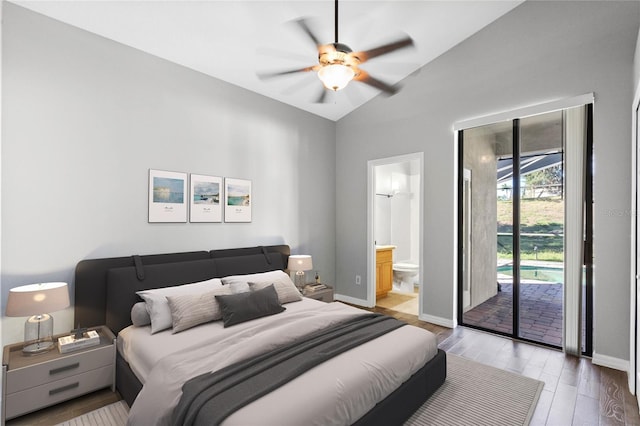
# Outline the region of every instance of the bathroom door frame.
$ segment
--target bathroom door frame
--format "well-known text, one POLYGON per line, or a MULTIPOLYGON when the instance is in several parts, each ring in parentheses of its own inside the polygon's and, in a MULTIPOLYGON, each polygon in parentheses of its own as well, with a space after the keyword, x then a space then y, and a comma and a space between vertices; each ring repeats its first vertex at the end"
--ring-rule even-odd
POLYGON ((408 154, 384 158, 373 160, 369 160, 367 164, 367 283, 367 307, 374 307, 376 304, 376 256, 374 232, 375 228, 374 208, 376 184, 375 179, 375 167, 384 165, 407 162, 418 160, 419 164, 419 184, 418 193, 420 194, 418 227, 419 241, 419 298, 418 317, 423 313, 423 303, 422 299, 424 279, 424 263, 423 259, 424 247, 423 225, 424 221, 424 152, 417 152, 408 154))

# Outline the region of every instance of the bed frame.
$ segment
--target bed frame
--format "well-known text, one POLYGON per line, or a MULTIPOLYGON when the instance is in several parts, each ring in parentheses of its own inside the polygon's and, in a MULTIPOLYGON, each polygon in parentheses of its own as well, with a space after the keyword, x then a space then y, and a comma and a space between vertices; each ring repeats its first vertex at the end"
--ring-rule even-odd
MULTIPOLYGON (((84 260, 78 263, 75 274, 75 323, 86 326, 106 324, 115 334, 131 324, 130 314, 132 306, 141 299, 137 296, 136 291, 191 283, 213 278, 286 269, 290 250, 287 244, 244 248, 138 256, 84 260)), ((444 382, 446 375, 446 355, 441 349, 438 354, 399 388, 378 404, 369 412, 355 423, 360 426, 378 424, 392 425, 401 424, 444 382)), ((130 407, 143 386, 118 352, 116 362, 116 388, 130 407)))

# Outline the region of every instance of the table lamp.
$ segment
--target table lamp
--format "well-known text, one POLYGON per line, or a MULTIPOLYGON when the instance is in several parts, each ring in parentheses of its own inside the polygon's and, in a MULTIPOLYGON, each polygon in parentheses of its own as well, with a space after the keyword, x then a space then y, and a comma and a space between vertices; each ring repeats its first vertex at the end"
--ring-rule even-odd
POLYGON ((54 348, 53 335, 53 318, 47 313, 61 310, 69 306, 70 302, 67 283, 61 282, 48 282, 21 286, 10 289, 6 309, 6 316, 13 317, 29 316, 25 323, 25 338, 23 353, 28 354, 36 354, 45 352, 54 348))
POLYGON ((298 289, 302 292, 305 285, 305 273, 304 271, 313 269, 312 258, 310 255, 290 255, 288 262, 288 270, 296 272, 295 277, 295 284, 298 289))

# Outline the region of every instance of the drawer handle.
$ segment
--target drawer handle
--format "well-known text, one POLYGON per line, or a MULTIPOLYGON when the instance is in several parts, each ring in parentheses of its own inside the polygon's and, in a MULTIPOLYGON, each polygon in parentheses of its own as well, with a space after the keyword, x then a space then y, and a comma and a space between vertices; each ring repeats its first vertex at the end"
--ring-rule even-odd
POLYGON ((49 372, 50 376, 56 374, 77 368, 81 365, 78 361, 77 363, 72 364, 54 369, 51 369, 49 372))
POLYGON ((79 382, 75 382, 68 385, 63 386, 55 389, 49 390, 49 396, 50 396, 69 390, 79 387, 79 382))

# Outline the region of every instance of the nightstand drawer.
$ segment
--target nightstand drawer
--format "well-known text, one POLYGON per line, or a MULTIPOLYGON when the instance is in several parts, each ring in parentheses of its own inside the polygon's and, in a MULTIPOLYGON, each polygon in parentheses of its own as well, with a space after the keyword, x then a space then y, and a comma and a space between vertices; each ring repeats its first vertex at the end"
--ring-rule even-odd
POLYGON ((333 302, 334 294, 332 286, 326 286, 328 287, 320 290, 312 291, 304 291, 302 296, 309 298, 329 303, 333 302))
POLYGON ((113 366, 110 365, 42 385, 38 386, 19 392, 12 393, 6 395, 6 418, 12 418, 81 395, 103 388, 111 386, 113 381, 113 366))
POLYGON ((333 302, 333 293, 330 289, 329 291, 321 292, 322 293, 314 296, 316 297, 312 297, 315 295, 307 295, 307 297, 310 297, 323 302, 328 303, 333 302))
POLYGON ((98 347, 92 350, 88 350, 82 351, 76 354, 70 354, 59 359, 56 359, 29 366, 28 368, 19 368, 7 371, 6 393, 11 394, 41 385, 46 384, 102 367, 107 366, 112 369, 114 361, 114 349, 113 345, 98 347))

